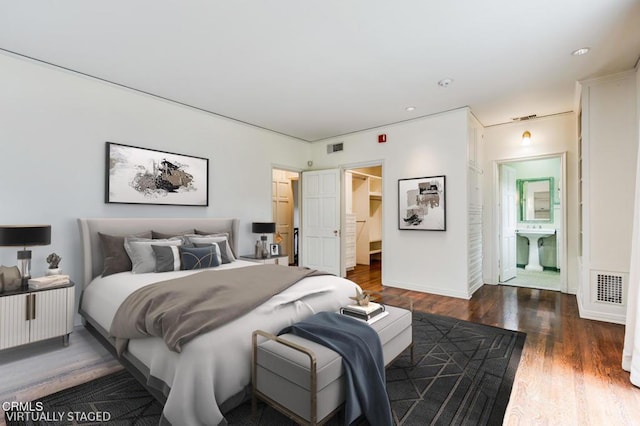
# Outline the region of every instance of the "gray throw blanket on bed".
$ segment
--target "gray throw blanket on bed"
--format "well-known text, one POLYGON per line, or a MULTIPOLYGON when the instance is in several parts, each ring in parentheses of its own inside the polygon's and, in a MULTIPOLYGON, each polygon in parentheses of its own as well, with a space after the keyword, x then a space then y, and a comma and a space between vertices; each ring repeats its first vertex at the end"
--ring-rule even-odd
POLYGON ((118 309, 110 329, 110 335, 116 339, 116 348, 120 356, 126 349, 129 339, 153 336, 162 337, 171 351, 180 352, 183 345, 198 336, 223 325, 247 313, 276 294, 288 288, 305 277, 327 274, 306 268, 290 267, 268 264, 248 267, 222 270, 207 270, 187 276, 156 283, 141 288, 129 295, 118 309))
POLYGON ((322 312, 284 329, 278 335, 291 333, 323 345, 333 350, 341 355, 345 372, 346 392, 345 415, 345 425, 351 424, 363 413, 372 426, 388 426, 393 424, 390 405, 386 391, 385 369, 381 342, 376 331, 364 322, 332 312, 322 312))

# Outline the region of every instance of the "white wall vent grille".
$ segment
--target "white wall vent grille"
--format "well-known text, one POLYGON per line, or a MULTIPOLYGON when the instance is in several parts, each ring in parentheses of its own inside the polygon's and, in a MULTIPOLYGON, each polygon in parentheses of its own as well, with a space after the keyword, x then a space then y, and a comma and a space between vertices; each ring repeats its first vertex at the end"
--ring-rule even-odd
POLYGON ((340 151, 344 151, 342 150, 344 149, 343 142, 339 142, 341 143, 329 144, 327 146, 327 154, 332 153, 340 151))
POLYGON ((625 283, 625 277, 621 274, 601 272, 594 272, 592 278, 592 288, 594 291, 593 297, 595 302, 619 305, 624 305, 625 283))

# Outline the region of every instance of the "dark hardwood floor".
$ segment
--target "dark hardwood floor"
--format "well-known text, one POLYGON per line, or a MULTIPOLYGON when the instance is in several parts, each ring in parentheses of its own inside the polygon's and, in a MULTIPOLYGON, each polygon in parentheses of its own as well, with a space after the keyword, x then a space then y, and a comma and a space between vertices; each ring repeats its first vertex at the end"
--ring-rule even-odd
POLYGON ((527 333, 527 337, 504 422, 508 425, 640 425, 640 390, 629 383, 629 374, 620 368, 625 326, 579 318, 576 296, 550 291, 508 286, 483 285, 470 300, 454 298, 382 286, 380 263, 376 262, 369 266, 359 265, 346 276, 365 289, 410 297, 413 301, 415 310, 424 311, 527 333))

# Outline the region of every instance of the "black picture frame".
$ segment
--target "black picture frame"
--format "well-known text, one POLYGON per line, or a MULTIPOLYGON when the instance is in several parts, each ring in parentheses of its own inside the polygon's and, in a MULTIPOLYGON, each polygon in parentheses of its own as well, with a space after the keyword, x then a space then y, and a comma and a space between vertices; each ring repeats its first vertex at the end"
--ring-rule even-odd
POLYGON ((205 207, 209 205, 209 159, 205 158, 110 142, 106 142, 105 187, 105 203, 128 204, 174 205, 183 206, 200 206, 205 207))
POLYGON ((398 181, 398 229, 403 230, 446 231, 446 175, 440 175, 434 176, 400 179, 398 181))
POLYGON ((273 243, 269 245, 269 252, 270 256, 278 256, 281 254, 280 251, 280 245, 278 244, 273 244, 273 243))

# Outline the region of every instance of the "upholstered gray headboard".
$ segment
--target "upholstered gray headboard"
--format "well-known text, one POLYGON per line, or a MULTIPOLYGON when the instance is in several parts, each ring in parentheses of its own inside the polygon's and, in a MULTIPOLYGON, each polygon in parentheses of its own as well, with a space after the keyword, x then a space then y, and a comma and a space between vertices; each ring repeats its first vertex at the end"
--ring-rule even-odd
POLYGON ((82 288, 88 285, 94 278, 102 273, 104 266, 102 249, 98 232, 106 234, 124 236, 151 230, 163 233, 180 233, 188 229, 196 229, 213 233, 225 232, 230 234, 229 241, 234 254, 238 254, 238 241, 239 219, 233 218, 78 218, 83 256, 83 279, 82 288))

